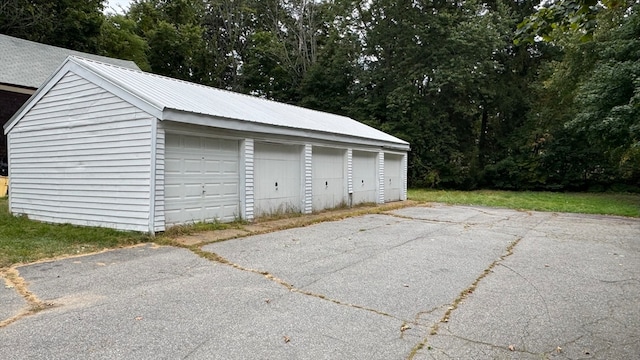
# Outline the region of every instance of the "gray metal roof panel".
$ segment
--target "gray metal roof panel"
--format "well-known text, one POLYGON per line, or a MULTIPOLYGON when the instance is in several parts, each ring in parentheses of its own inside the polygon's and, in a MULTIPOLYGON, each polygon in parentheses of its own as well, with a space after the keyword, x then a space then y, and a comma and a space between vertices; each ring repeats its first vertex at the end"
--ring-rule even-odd
POLYGON ((131 94, 148 102, 161 109, 169 109, 205 115, 283 127, 302 129, 383 141, 408 147, 408 143, 391 135, 347 117, 308 109, 256 97, 213 88, 193 83, 86 59, 73 57, 69 59, 124 89, 131 94))
POLYGON ((5 35, 0 34, 0 83, 8 84, 31 88, 37 88, 45 82, 48 78, 60 65, 69 55, 73 55, 97 60, 132 69, 139 69, 135 63, 131 61, 117 59, 85 53, 26 40, 5 35))

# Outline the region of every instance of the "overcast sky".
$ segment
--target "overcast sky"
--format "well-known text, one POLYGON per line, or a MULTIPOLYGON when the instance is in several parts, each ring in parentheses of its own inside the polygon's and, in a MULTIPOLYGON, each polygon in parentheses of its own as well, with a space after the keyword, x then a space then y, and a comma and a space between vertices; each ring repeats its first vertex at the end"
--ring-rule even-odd
POLYGON ((129 5, 130 4, 132 0, 107 0, 106 3, 105 9, 105 13, 112 13, 116 12, 121 13, 120 6, 122 6, 125 10, 128 9, 129 5))

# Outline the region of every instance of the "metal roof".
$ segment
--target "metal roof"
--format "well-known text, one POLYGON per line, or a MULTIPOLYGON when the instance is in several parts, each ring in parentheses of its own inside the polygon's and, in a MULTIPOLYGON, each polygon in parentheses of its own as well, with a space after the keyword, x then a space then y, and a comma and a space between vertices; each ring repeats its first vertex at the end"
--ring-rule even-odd
POLYGON ((15 85, 22 87, 35 88, 40 87, 68 56, 73 55, 94 59, 128 68, 139 69, 135 63, 131 61, 117 59, 85 53, 35 42, 0 34, 0 83, 15 85))
POLYGON ((168 110, 243 121, 243 122, 320 132, 344 136, 374 140, 392 144, 405 150, 410 149, 407 142, 348 117, 317 111, 247 95, 231 92, 171 78, 82 58, 71 57, 66 61, 75 63, 151 105, 166 114, 168 110))
POLYGON ((366 144, 408 151, 409 143, 386 133, 347 117, 309 109, 265 99, 210 87, 79 57, 69 56, 29 100, 9 121, 3 128, 6 135, 22 117, 67 72, 72 72, 102 87, 161 120, 168 120, 236 130, 304 137, 358 144, 366 144))

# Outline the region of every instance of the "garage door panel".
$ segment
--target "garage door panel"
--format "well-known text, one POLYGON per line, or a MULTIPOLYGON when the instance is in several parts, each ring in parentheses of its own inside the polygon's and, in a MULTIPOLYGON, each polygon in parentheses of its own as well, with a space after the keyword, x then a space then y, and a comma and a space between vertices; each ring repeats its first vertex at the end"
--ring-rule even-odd
POLYGON ((183 160, 184 168, 183 172, 186 174, 199 174, 202 172, 201 165, 202 161, 200 160, 185 159, 183 160))
POLYGON ((301 156, 302 150, 300 146, 279 144, 255 143, 254 158, 254 189, 255 193, 254 200, 255 211, 257 216, 282 211, 300 211, 302 191, 301 187, 302 181, 301 156))
POLYGON ((220 151, 229 153, 234 154, 237 152, 238 146, 238 142, 236 141, 231 140, 221 139, 219 143, 219 149, 220 151))
POLYGON ((228 161, 224 161, 221 166, 222 172, 226 175, 238 175, 238 166, 237 162, 228 161))
POLYGON ((214 197, 218 197, 224 194, 222 191, 223 187, 221 184, 206 184, 208 185, 204 185, 204 194, 205 198, 214 197))
POLYGON ((202 195, 202 186, 197 184, 186 184, 181 188, 184 193, 185 198, 200 198, 202 195))
POLYGON ((376 163, 377 153, 357 153, 354 151, 352 161, 354 191, 359 190, 364 191, 375 190, 376 186, 377 168, 376 163))
POLYGON ((340 149, 314 147, 312 154, 312 176, 313 210, 319 210, 336 207, 345 201, 345 188, 344 165, 345 151, 340 149))
POLYGON ((180 171, 180 159, 170 158, 169 159, 166 155, 165 158, 165 174, 170 173, 179 173, 180 171))
POLYGON ((181 138, 177 136, 165 136, 165 148, 172 148, 176 149, 181 147, 181 138))
POLYGON ((221 147, 220 145, 221 139, 203 138, 202 141, 202 147, 206 150, 210 150, 219 151, 221 147))
POLYGON ((353 191, 353 200, 354 204, 377 201, 376 191, 377 185, 377 153, 357 151, 353 151, 352 156, 353 191))
POLYGON ((239 141, 175 134, 167 134, 166 140, 165 171, 165 220, 167 224, 175 224, 202 221, 219 220, 223 221, 232 220, 239 214, 239 141))
POLYGON ((165 199, 171 199, 177 197, 179 197, 181 193, 181 186, 179 185, 169 184, 165 184, 164 188, 165 194, 165 199))
POLYGON ((403 184, 401 175, 402 163, 402 156, 393 154, 385 154, 384 160, 385 186, 384 192, 385 202, 390 201, 397 201, 401 200, 403 184))
POLYGON ((224 184, 221 188, 221 193, 225 195, 226 196, 237 196, 237 195, 239 191, 238 184, 224 184))
POLYGON ((187 149, 199 149, 203 146, 201 142, 202 138, 201 137, 191 136, 181 136, 183 145, 182 148, 187 149))
POLYGON ((213 175, 220 174, 222 171, 221 161, 220 160, 208 159, 204 159, 203 158, 202 163, 204 166, 203 170, 205 174, 209 175, 213 175))

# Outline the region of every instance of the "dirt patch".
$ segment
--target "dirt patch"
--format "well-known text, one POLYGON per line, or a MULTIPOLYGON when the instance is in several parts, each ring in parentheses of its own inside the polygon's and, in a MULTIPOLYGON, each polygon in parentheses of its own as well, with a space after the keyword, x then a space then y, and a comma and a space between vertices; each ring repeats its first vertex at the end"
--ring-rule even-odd
POLYGON ((229 239, 245 236, 250 232, 245 229, 222 229, 224 230, 207 231, 189 235, 181 236, 173 240, 180 245, 189 246, 205 243, 214 242, 229 239))
POLYGON ((241 237, 266 233, 293 228, 302 227, 326 221, 335 221, 351 217, 360 216, 368 214, 378 214, 410 206, 420 206, 419 202, 408 200, 407 201, 395 202, 381 205, 361 206, 356 207, 331 210, 305 215, 294 214, 290 217, 276 218, 278 219, 268 218, 258 219, 251 224, 243 225, 236 229, 225 229, 221 230, 205 231, 194 234, 186 235, 172 239, 176 244, 184 246, 190 246, 206 244, 241 237))
POLYGON ((3 271, 0 275, 4 278, 5 286, 14 289, 21 296, 22 296, 27 303, 27 307, 25 308, 17 314, 7 319, 0 321, 0 328, 4 327, 22 318, 54 306, 53 304, 42 301, 34 294, 28 290, 28 285, 20 275, 17 269, 11 268, 3 271))

